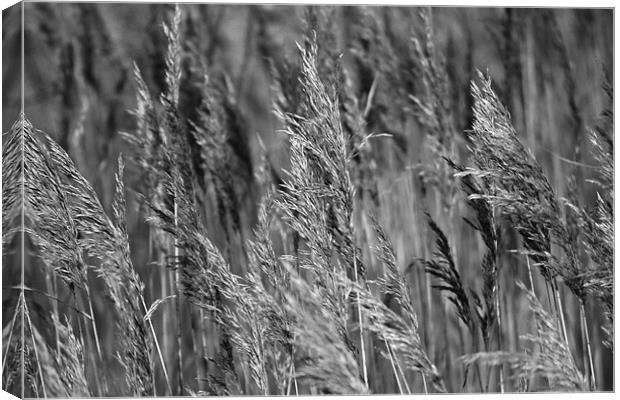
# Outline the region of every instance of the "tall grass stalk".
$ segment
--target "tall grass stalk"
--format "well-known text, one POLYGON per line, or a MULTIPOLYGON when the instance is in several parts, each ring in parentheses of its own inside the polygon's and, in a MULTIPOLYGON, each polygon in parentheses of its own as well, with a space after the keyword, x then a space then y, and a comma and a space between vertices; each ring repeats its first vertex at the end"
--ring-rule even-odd
MULTIPOLYGON (((164 376, 166 386, 170 395, 172 394, 172 387, 171 389, 170 381, 165 363, 159 343, 153 326, 151 318, 149 316, 148 322, 151 333, 154 339, 154 342, 157 352, 162 369, 164 376)), ((149 309, 147 309, 146 305, 142 297, 141 301, 145 316, 148 314, 149 309)))

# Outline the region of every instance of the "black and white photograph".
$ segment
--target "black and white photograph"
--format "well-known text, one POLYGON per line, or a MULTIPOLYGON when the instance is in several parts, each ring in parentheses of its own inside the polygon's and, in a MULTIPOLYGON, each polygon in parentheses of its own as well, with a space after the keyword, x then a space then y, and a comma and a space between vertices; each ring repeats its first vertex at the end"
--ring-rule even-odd
POLYGON ((614 392, 614 33, 614 7, 542 7, 386 5, 99 2, 22 1, 2 10, 2 389, 17 398, 387 395, 614 392))

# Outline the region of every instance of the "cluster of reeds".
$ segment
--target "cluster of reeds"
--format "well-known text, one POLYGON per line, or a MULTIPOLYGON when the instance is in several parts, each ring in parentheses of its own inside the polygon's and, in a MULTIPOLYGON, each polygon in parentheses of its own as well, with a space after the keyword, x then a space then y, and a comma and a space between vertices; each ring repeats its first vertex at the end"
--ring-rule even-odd
MULTIPOLYGON (((335 9, 309 8, 296 57, 280 63, 264 25, 258 39, 271 75, 274 114, 288 145, 286 169, 278 172, 263 144, 258 163, 248 155, 251 136, 237 95, 246 84, 216 70, 197 42, 184 40, 194 28, 194 16, 177 5, 164 24, 163 78, 157 96, 137 61, 133 67, 135 90, 134 127, 121 134, 130 148, 118 157, 111 202, 93 188, 64 148, 21 116, 8 133, 3 149, 3 248, 21 238, 25 268, 43 268, 45 292, 29 285, 30 276, 22 275, 21 284, 7 289, 19 294, 4 332, 3 386, 23 396, 283 395, 314 394, 599 390, 601 344, 613 350, 613 116, 610 110, 590 133, 596 200, 588 206, 576 190, 562 198, 518 131, 488 75, 478 73, 471 82, 471 124, 465 127, 451 93, 457 91, 435 36, 432 9, 424 9, 412 19, 419 23, 403 43, 371 9, 352 10, 352 67, 341 59, 335 9), (422 193, 403 199, 426 213, 410 228, 417 242, 405 244, 394 226, 381 168, 391 156, 406 158, 412 144, 406 137, 412 126, 422 132, 428 156, 410 168, 392 161, 422 193), (135 257, 131 225, 136 218, 147 223, 147 261, 135 257), (478 232, 473 258, 457 244, 468 232, 478 232), (54 305, 33 322, 31 315, 41 295, 54 305), (247 196, 257 196, 251 221, 243 211, 247 196), (112 315, 97 307, 102 297, 114 306, 112 315), (125 189, 125 158, 135 179, 125 189), (571 329, 570 311, 578 311, 578 330, 571 329), (107 367, 121 366, 124 384, 107 367), (113 319, 113 339, 101 327, 113 319), (534 321, 517 328, 517 318, 534 321)), ((81 115, 72 153, 85 134, 81 115)), ((573 181, 586 178, 575 172, 573 181)))

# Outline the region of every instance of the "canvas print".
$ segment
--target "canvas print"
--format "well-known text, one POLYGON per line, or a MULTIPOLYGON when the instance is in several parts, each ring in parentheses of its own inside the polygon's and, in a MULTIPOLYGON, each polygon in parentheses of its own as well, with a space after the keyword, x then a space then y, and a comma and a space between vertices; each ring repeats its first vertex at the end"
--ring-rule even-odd
POLYGON ((18 397, 263 396, 614 391, 613 9, 426 7, 60 2, 21 2, 3 11, 2 210, 2 389, 18 397))

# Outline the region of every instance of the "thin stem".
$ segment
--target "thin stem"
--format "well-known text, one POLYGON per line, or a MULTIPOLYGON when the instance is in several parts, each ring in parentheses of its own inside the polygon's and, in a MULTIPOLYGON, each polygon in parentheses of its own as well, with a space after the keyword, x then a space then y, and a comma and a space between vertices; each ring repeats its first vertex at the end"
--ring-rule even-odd
MULTIPOLYGON (((443 335, 442 340, 445 345, 443 349, 445 353, 444 363, 445 371, 449 381, 452 376, 452 365, 449 361, 452 353, 450 343, 452 342, 448 340, 449 312, 449 305, 445 301, 440 301, 443 310, 444 324, 444 329, 439 330, 443 335)), ((443 211, 440 203, 441 193, 436 187, 435 189, 435 209, 439 212, 443 214, 443 211)), ((428 279, 427 283, 429 292, 429 299, 431 296, 431 287, 429 274, 425 274, 428 279)), ((459 325, 457 328, 462 341, 462 332, 459 325)), ((429 314, 429 320, 433 321, 432 315, 434 314, 429 314)), ((430 342, 433 344, 435 341, 431 338, 430 342)), ((425 257, 428 252, 425 250, 425 257)), ((432 305, 432 300, 428 302, 432 305)))
POLYGON ((286 397, 290 395, 291 383, 294 385, 295 389, 295 396, 299 396, 297 381, 295 375, 295 367, 294 362, 293 355, 291 355, 291 363, 289 375, 290 375, 289 381, 287 385, 286 393, 286 397))
POLYGON ((559 320, 566 347, 566 348, 574 362, 574 357, 570 349, 570 346, 567 334, 566 324, 565 322, 562 303, 557 282, 554 277, 552 282, 552 286, 555 296, 557 311, 559 315, 559 320))
MULTIPOLYGON (((530 263, 529 256, 526 255, 526 259, 528 270, 530 282, 530 289, 536 298, 537 297, 536 292, 534 286, 533 278, 530 263)), ((549 309, 551 309, 552 304, 550 299, 548 283, 546 279, 544 279, 546 292, 549 305, 549 309)), ((539 347, 541 352, 543 351, 543 347, 542 343, 539 343, 539 347)), ((537 335, 539 339, 540 337, 540 331, 539 333, 537 329, 537 335)), ((549 380, 548 378, 544 378, 548 385, 549 380)))
POLYGON ((286 390, 285 395, 288 396, 290 395, 290 391, 294 374, 294 362, 295 361, 291 360, 291 364, 289 370, 289 377, 288 382, 286 386, 286 390))
MULTIPOLYGON (((356 291, 356 299, 358 307, 358 317, 360 328, 360 347, 362 359, 363 377, 366 388, 368 388, 368 375, 366 363, 366 358, 364 341, 363 330, 363 324, 359 292, 356 291)), ((355 282, 358 283, 358 277, 356 257, 356 250, 354 245, 353 260, 354 274, 355 282)))
MULTIPOLYGON (((181 320, 180 291, 179 270, 175 267, 175 289, 177 297, 176 302, 177 326, 176 340, 177 342, 177 359, 179 379, 179 394, 183 395, 183 368, 182 345, 181 320)), ((178 238, 174 237, 174 256, 175 263, 178 262, 179 256, 178 238)), ((174 223, 176 228, 178 224, 178 204, 176 198, 176 194, 175 192, 174 207, 174 223)))
MULTIPOLYGON (((150 317, 148 321, 152 336, 153 336, 154 342, 160 361, 164 375, 168 391, 172 396, 172 390, 170 384, 169 378, 163 357, 154 328, 150 317)), ((143 297, 141 295, 141 300, 145 313, 148 312, 145 302, 143 297)))
MULTIPOLYGON (((431 286, 431 279, 428 273, 423 273, 424 281, 426 298, 427 312, 426 317, 425 326, 428 326, 427 334, 425 334, 425 338, 428 343, 429 347, 429 353, 435 358, 435 340, 431 340, 434 336, 435 331, 434 326, 434 318, 432 318, 433 314, 433 306, 431 286), (429 341, 429 335, 431 339, 429 341)), ((423 243, 423 259, 427 259, 426 253, 426 243, 423 243)))
POLYGON ((25 247, 25 165, 25 134, 24 130, 25 120, 25 98, 24 94, 25 86, 25 2, 21 2, 21 44, 20 48, 21 56, 21 105, 20 109, 21 129, 20 141, 21 153, 21 163, 20 186, 21 198, 20 221, 20 242, 21 246, 20 269, 21 296, 22 300, 21 305, 21 350, 20 354, 21 368, 21 398, 25 398, 25 334, 24 330, 25 298, 24 287, 25 289, 25 258, 26 254, 25 247))
MULTIPOLYGON (((161 298, 165 298, 168 293, 168 271, 165 264, 164 255, 160 254, 159 258, 160 268, 160 276, 161 294, 161 298)), ((162 336, 164 344, 166 344, 169 337, 170 327, 170 314, 172 313, 165 312, 165 308, 162 314, 162 336)), ((165 307, 168 306, 164 304, 161 306, 165 307)), ((170 348, 170 346, 166 346, 166 349, 170 348)))
MULTIPOLYGON (((491 218, 494 237, 493 244, 495 271, 496 286, 495 291, 495 304, 497 323, 497 329, 498 351, 502 351, 502 323, 501 314, 500 291, 499 254, 498 250, 499 246, 497 229, 496 225, 495 208, 491 206, 491 218)), ((504 384, 504 379, 503 364, 500 364, 498 369, 499 373, 500 393, 504 393, 505 389, 504 384)), ((531 278, 531 270, 529 267, 529 259, 528 261, 528 270, 531 278)))
POLYGON ((588 359, 589 367, 589 386, 591 391, 596 391, 596 377, 593 362, 591 346, 589 335, 586 315, 585 310, 585 300, 580 300, 580 312, 582 328, 583 330, 586 343, 588 359))
MULTIPOLYGON (((90 351, 85 351, 92 366, 94 375, 96 377, 95 382, 95 387, 98 395, 100 398, 103 392, 107 393, 107 382, 104 374, 100 374, 98 368, 94 353, 90 351), (103 387, 103 391, 101 385, 100 378, 104 378, 103 387)), ((83 349, 86 349, 84 337, 85 335, 89 350, 92 347, 92 343, 85 321, 84 322, 84 330, 82 330, 82 322, 80 318, 76 318, 78 323, 78 327, 81 345, 83 349)), ((81 308, 85 308, 83 298, 74 292, 72 294, 74 303, 81 306, 81 308)), ((74 309, 82 315, 86 315, 87 319, 94 319, 92 315, 92 309, 91 311, 91 315, 86 314, 77 308, 74 309)))
POLYGON ((530 289, 534 294, 535 292, 535 290, 533 278, 532 271, 530 263, 529 256, 526 255, 526 260, 528 272, 528 274, 530 285, 530 289))
POLYGON ((562 333, 568 349, 570 350, 570 347, 568 339, 566 325, 564 316, 563 307, 558 286, 555 278, 552 282, 553 291, 555 295, 555 299, 557 307, 557 311, 559 315, 562 331, 562 333))
MULTIPOLYGON (((498 329, 497 328, 498 350, 501 351, 502 349, 502 332, 501 311, 499 297, 499 288, 500 290, 499 281, 499 277, 497 277, 497 284, 495 298, 498 329)), ((504 393, 505 390, 504 385, 504 381, 503 364, 499 364, 499 369, 500 393, 504 393)))
POLYGON ((25 313, 30 330, 30 334, 32 342, 38 369, 39 375, 41 382, 43 393, 44 398, 47 398, 47 396, 43 374, 41 365, 40 360, 38 355, 37 346, 34 335, 34 331, 32 323, 29 314, 25 305, 25 298, 23 302, 24 306, 25 313))
MULTIPOLYGON (((394 353, 388 340, 383 336, 383 340, 388 351, 390 363, 393 370, 394 375, 396 379, 400 394, 404 394, 402 386, 400 381, 399 374, 401 375, 406 389, 408 394, 411 394, 411 392, 407 382, 405 374, 402 369, 394 353)), ((376 313, 376 306, 375 311, 376 313)))
MULTIPOLYGON (((46 283, 47 291, 52 293, 53 297, 57 297, 57 289, 56 274, 50 270, 46 270, 46 280, 45 278, 46 283)), ((56 349, 59 350, 60 348, 60 340, 59 327, 55 325, 54 329, 55 333, 55 337, 56 349)), ((57 302, 52 302, 52 308, 53 314, 57 321, 60 321, 59 315, 58 306, 57 302)))
MULTIPOLYGON (((479 363, 475 365, 476 370, 476 374, 478 378, 478 382, 480 390, 480 393, 484 392, 484 387, 482 381, 482 375, 479 363)), ((473 348, 473 345, 472 346, 473 348)))
POLYGON ((260 330, 256 329, 258 333, 259 350, 260 352, 259 357, 261 364, 261 370, 263 382, 262 381, 264 395, 267 396, 269 395, 269 384, 264 355, 265 353, 264 346, 264 342, 260 334, 260 330))
POLYGON ((556 285, 555 278, 554 278, 548 282, 551 288, 551 291, 549 291, 549 287, 547 285, 547 296, 549 297, 551 292, 551 298, 549 300, 551 308, 551 301, 552 298, 558 326, 560 330, 561 335, 568 349, 570 349, 567 338, 562 309, 561 308, 561 303, 559 300, 559 294, 556 285))
POLYGON ((584 329, 585 326, 584 321, 584 316, 582 310, 581 304, 582 298, 579 299, 580 305, 579 309, 580 313, 580 324, 582 359, 582 364, 584 369, 584 373, 587 375, 588 383, 588 388, 592 389, 591 388, 591 378, 590 371, 588 363, 588 358, 586 341, 584 329))
MULTIPOLYGON (((206 340, 204 332, 205 328, 204 327, 204 310, 201 308, 199 308, 199 318, 200 352, 200 365, 201 367, 199 371, 201 375, 200 377, 204 379, 205 377, 204 358, 205 360, 205 350, 207 346, 206 340)), ((204 385, 204 380, 200 379, 199 382, 199 389, 203 391, 204 385)))
POLYGON ((13 333, 14 326, 16 321, 19 308, 21 304, 22 299, 21 294, 18 298, 18 300, 12 320, 9 332, 9 337, 7 342, 7 351, 3 358, 2 363, 2 371, 1 369, 2 374, 3 374, 10 347, 13 333))
POLYGON ((190 314, 191 334, 194 365, 195 370, 197 374, 197 382, 198 390, 200 390, 200 381, 202 377, 201 368, 201 354, 202 354, 200 341, 199 336, 200 328, 196 326, 198 324, 196 320, 194 310, 190 308, 190 314))
POLYGON ((559 319, 559 317, 557 313, 557 303, 555 297, 552 298, 549 287, 550 283, 545 278, 545 286, 547 298, 549 305, 549 307, 550 311, 553 306, 556 313, 555 317, 559 319))
POLYGON ((99 359, 101 360, 102 356, 99 339, 98 336, 98 332, 95 320, 90 293, 90 289, 88 287, 88 283, 86 286, 86 295, 88 303, 89 310, 95 343, 99 359))
POLYGON ((395 367, 393 354, 390 346, 385 338, 383 338, 386 348, 388 352, 390 361, 394 375, 395 376, 398 388, 401 395, 404 394, 402 386, 400 381, 399 374, 395 367))
MULTIPOLYGON (((179 377, 178 381, 179 383, 179 394, 182 395, 184 383, 183 382, 183 362, 182 347, 181 318, 181 314, 180 297, 177 297, 176 307, 177 321, 177 331, 176 335, 177 349, 177 361, 179 377)), ((178 286, 178 270, 175 274, 175 279, 177 283, 177 296, 179 295, 178 286)))

